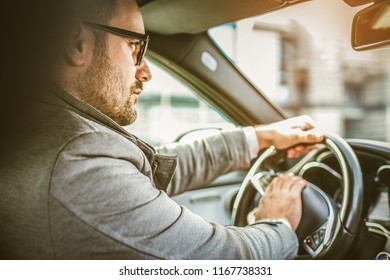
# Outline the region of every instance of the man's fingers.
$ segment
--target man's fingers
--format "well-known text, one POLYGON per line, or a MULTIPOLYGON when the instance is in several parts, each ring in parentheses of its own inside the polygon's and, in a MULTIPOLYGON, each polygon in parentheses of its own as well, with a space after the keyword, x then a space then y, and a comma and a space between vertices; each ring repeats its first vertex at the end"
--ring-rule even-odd
POLYGON ((279 183, 278 188, 283 190, 289 192, 295 188, 297 187, 300 188, 302 187, 302 184, 305 185, 307 184, 307 181, 303 179, 303 178, 299 176, 295 176, 292 174, 285 174, 280 176, 279 175, 278 185, 279 183))
POLYGON ((295 156, 293 157, 297 157, 308 152, 309 151, 309 147, 308 146, 300 145, 289 149, 288 150, 287 156, 290 157, 295 156))
MULTIPOLYGON (((292 148, 296 148, 299 147, 295 145, 302 144, 315 144, 320 142, 324 140, 324 138, 323 134, 319 131, 314 129, 309 131, 303 131, 299 129, 292 129, 284 136, 287 137, 283 139, 277 147, 279 149, 284 149, 294 147, 292 148)), ((297 148, 299 149, 294 153, 299 153, 301 148, 297 148)))
POLYGON ((320 145, 316 144, 312 145, 299 145, 288 149, 287 152, 287 157, 290 158, 296 158, 311 151, 320 147, 320 145))
POLYGON ((300 180, 297 180, 294 184, 291 189, 291 192, 297 195, 301 195, 302 192, 305 187, 307 186, 308 182, 305 180, 301 178, 298 179, 300 180))
POLYGON ((324 138, 323 133, 316 129, 313 129, 308 131, 304 131, 297 129, 293 135, 295 134, 295 137, 293 138, 296 142, 297 143, 308 143, 308 144, 321 142, 324 138))
POLYGON ((278 191, 282 190, 285 191, 289 191, 293 184, 302 177, 295 176, 291 173, 287 174, 284 174, 274 178, 267 189, 269 192, 274 191, 278 191))
POLYGON ((280 188, 282 183, 283 183, 281 176, 277 176, 279 177, 275 177, 272 181, 267 189, 270 192, 276 189, 279 189, 280 188))
POLYGON ((302 178, 297 176, 296 176, 289 178, 286 182, 286 183, 285 187, 290 191, 294 188, 295 188, 297 183, 302 180, 302 178))

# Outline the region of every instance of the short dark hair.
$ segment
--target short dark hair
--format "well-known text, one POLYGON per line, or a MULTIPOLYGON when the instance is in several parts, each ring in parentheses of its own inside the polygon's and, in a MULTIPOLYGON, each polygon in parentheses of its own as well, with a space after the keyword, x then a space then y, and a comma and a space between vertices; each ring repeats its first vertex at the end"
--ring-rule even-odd
POLYGON ((117 5, 117 0, 81 0, 80 15, 81 19, 104 24, 108 22, 115 14, 117 5))
MULTIPOLYGON (((80 10, 79 19, 81 20, 85 20, 96 23, 107 24, 110 19, 115 16, 117 4, 117 0, 84 0, 82 6, 80 10)), ((106 48, 105 41, 107 34, 104 32, 96 29, 92 29, 96 39, 96 45, 94 53, 95 55, 100 56, 102 55, 106 48)))

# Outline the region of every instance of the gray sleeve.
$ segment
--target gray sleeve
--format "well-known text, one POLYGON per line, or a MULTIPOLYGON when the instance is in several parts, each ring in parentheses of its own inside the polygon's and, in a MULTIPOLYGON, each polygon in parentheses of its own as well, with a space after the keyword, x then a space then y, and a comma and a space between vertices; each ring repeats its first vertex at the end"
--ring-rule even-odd
POLYGON ((189 144, 174 143, 157 149, 160 154, 173 155, 178 155, 178 165, 172 181, 167 190, 169 195, 174 195, 204 186, 223 174, 236 170, 242 169, 249 166, 250 160, 247 144, 243 130, 239 128, 221 132, 215 135, 201 139, 189 144))
POLYGON ((150 179, 141 172, 150 169, 141 151, 126 139, 121 136, 101 133, 89 133, 81 136, 69 143, 60 153, 52 174, 50 194, 52 198, 50 209, 50 217, 53 245, 57 258, 150 259, 281 259, 293 257, 297 249, 297 237, 286 225, 276 225, 258 224, 243 228, 223 226, 207 222, 185 208, 181 207, 168 197, 166 193, 156 189, 150 179))

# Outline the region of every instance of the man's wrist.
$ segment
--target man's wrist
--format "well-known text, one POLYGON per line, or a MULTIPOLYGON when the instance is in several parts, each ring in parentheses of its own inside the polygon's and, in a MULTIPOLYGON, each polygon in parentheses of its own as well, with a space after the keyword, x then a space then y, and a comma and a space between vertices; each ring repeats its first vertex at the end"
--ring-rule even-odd
POLYGON ((259 149, 265 149, 270 147, 271 146, 272 146, 273 141, 275 138, 274 130, 270 129, 271 128, 267 125, 257 125, 259 126, 254 126, 255 131, 258 141, 259 145, 259 149))

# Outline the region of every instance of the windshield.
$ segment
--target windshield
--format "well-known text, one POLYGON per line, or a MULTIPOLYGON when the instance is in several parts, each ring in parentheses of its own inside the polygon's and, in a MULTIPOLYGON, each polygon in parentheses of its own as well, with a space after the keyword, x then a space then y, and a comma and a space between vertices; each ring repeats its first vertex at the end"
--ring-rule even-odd
POLYGON ((354 14, 364 7, 352 8, 338 0, 316 0, 268 14, 217 27, 210 30, 209 34, 220 48, 239 69, 269 98, 284 109, 289 116, 309 114, 324 128, 348 138, 360 138, 390 141, 390 48, 364 52, 357 52, 352 50, 350 41, 351 25, 354 14))

